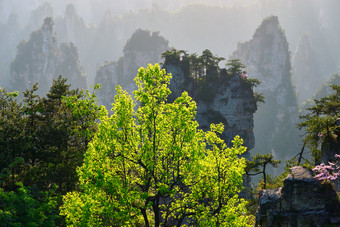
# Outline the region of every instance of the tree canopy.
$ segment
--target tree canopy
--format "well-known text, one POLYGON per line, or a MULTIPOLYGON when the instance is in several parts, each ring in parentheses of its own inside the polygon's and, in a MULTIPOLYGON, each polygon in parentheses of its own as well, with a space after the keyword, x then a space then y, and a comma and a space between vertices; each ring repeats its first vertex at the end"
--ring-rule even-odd
POLYGON ((242 145, 243 140, 236 136, 233 142, 233 147, 228 148, 222 139, 217 135, 223 132, 223 124, 211 125, 211 130, 206 132, 198 129, 198 124, 195 119, 196 111, 196 103, 185 92, 171 103, 167 102, 167 97, 171 92, 168 87, 171 76, 157 65, 140 68, 135 80, 138 88, 134 93, 135 100, 118 86, 112 110, 113 114, 109 117, 106 110, 102 110, 99 128, 88 148, 85 155, 84 163, 79 169, 80 191, 69 192, 63 199, 64 203, 61 209, 61 214, 65 216, 68 224, 79 226, 118 226, 129 225, 160 226, 189 225, 210 226, 216 225, 231 226, 247 226, 247 218, 245 206, 246 202, 238 197, 238 193, 242 190, 243 175, 245 171, 245 159, 238 156, 247 150, 242 145))
POLYGON ((336 138, 335 131, 338 130, 339 126, 337 126, 335 122, 340 116, 340 86, 336 85, 331 85, 334 92, 328 96, 319 99, 315 99, 315 106, 306 109, 310 112, 299 117, 304 120, 298 124, 299 129, 304 128, 306 133, 304 140, 311 150, 313 158, 314 164, 319 163, 321 158, 321 152, 320 148, 321 144, 327 140, 335 140, 336 138))
POLYGON ((63 221, 58 214, 58 207, 61 203, 62 195, 77 188, 78 179, 76 169, 82 164, 87 145, 92 138, 96 129, 101 107, 97 106, 95 92, 91 94, 87 91, 71 90, 65 79, 60 76, 54 81, 48 93, 42 98, 36 94, 39 85, 35 83, 31 89, 27 89, 24 93, 22 102, 17 101, 18 92, 8 92, 0 87, 0 221, 2 226, 45 226, 62 225, 63 221))

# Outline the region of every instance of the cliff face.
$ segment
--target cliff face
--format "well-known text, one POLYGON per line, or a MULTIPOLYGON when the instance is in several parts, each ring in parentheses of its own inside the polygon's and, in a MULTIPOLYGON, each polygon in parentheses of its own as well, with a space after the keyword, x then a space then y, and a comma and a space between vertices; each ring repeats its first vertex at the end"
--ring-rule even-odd
POLYGON ((313 50, 310 39, 308 35, 304 35, 299 41, 297 48, 293 57, 293 77, 297 92, 298 100, 300 104, 307 99, 311 99, 313 95, 316 91, 323 80, 321 76, 321 72, 318 66, 318 63, 313 50))
POLYGON ((134 80, 133 80, 136 76, 140 67, 146 67, 148 63, 153 64, 161 62, 161 55, 168 47, 168 41, 157 33, 151 33, 147 31, 138 29, 127 42, 124 49, 124 56, 120 58, 117 62, 106 63, 106 64, 98 68, 96 75, 95 82, 102 85, 101 89, 98 93, 99 104, 103 104, 109 109, 111 109, 111 104, 114 100, 115 91, 115 87, 119 85, 130 93, 136 88, 134 80))
POLYGON ((259 209, 257 215, 257 225, 265 227, 272 227, 311 226, 340 226, 340 212, 339 214, 340 204, 336 192, 331 188, 326 185, 322 185, 318 180, 314 179, 309 171, 300 166, 291 167, 291 173, 284 181, 284 186, 280 188, 276 189, 263 190, 260 192, 259 205, 259 209))
POLYGON ((262 83, 254 90, 263 94, 265 99, 265 103, 260 105, 258 110, 254 116, 255 125, 254 130, 256 143, 255 148, 255 152, 264 153, 272 153, 275 158, 284 160, 289 159, 298 152, 298 132, 295 126, 298 116, 297 111, 298 111, 296 95, 291 80, 291 66, 287 40, 283 31, 279 24, 278 17, 272 16, 265 19, 255 32, 251 40, 238 45, 238 49, 231 56, 232 59, 241 59, 243 63, 247 66, 248 74, 250 77, 259 79, 262 83))
POLYGON ((87 88, 86 78, 83 73, 79 63, 77 49, 73 44, 64 44, 58 45, 56 33, 53 28, 53 22, 51 18, 46 18, 42 26, 39 30, 32 33, 28 41, 22 41, 18 46, 17 54, 11 65, 10 73, 11 77, 11 88, 14 90, 23 91, 26 89, 31 87, 34 83, 39 82, 39 88, 38 93, 41 95, 45 95, 52 83, 52 79, 57 77, 59 74, 67 78, 74 88, 87 88))
POLYGON ((172 100, 179 96, 183 91, 187 91, 192 98, 197 102, 197 113, 196 118, 201 128, 205 130, 210 129, 210 124, 215 123, 223 123, 225 128, 222 137, 229 146, 233 144, 231 142, 237 134, 244 140, 244 145, 248 148, 244 156, 250 160, 249 150, 253 148, 255 143, 253 131, 254 124, 253 117, 257 107, 252 88, 248 81, 237 74, 231 74, 225 69, 221 69, 217 66, 212 72, 198 78, 192 77, 192 62, 184 63, 187 60, 182 60, 182 64, 164 63, 164 67, 168 73, 172 73, 172 78, 170 82, 170 88, 172 92, 169 99, 172 100), (188 68, 182 66, 188 64, 188 68))

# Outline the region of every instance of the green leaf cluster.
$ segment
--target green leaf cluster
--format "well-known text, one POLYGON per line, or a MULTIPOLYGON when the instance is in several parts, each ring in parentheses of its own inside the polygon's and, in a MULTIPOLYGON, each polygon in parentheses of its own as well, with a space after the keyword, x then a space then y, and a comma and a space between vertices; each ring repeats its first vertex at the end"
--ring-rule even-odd
POLYGON ((223 124, 211 125, 211 130, 206 132, 198 129, 198 124, 195 118, 197 105, 185 91, 171 103, 166 100, 171 91, 168 87, 171 76, 156 65, 150 65, 146 68, 140 68, 135 80, 138 88, 134 93, 135 100, 118 86, 112 110, 113 116, 101 115, 99 127, 85 154, 84 164, 78 169, 81 190, 68 193, 63 199, 64 203, 61 209, 61 215, 65 216, 68 224, 74 226, 167 226, 180 225, 187 226, 191 225, 208 226, 216 225, 229 226, 247 226, 246 202, 237 195, 242 189, 242 184, 245 165, 245 159, 238 156, 247 150, 242 146, 243 140, 236 136, 233 142, 233 147, 228 148, 222 139, 217 135, 223 132, 223 124))
POLYGON ((24 187, 22 183, 17 183, 17 187, 18 187, 16 191, 5 191, 0 187, 0 222, 2 226, 53 226, 57 223, 54 222, 58 219, 57 206, 57 199, 54 195, 52 197, 53 191, 47 192, 36 192, 30 188, 24 187))
MULTIPOLYGON (((76 170, 82 163, 87 146, 97 129, 100 114, 104 114, 102 107, 98 107, 96 100, 95 92, 91 94, 87 91, 71 90, 65 79, 60 76, 54 80, 49 92, 42 98, 36 94, 38 84, 33 85, 32 89, 27 89, 24 93, 22 102, 18 102, 17 92, 9 92, 0 87, 0 187, 1 193, 0 206, 3 211, 0 216, 3 221, 0 225, 9 226, 15 225, 32 226, 41 226, 48 220, 54 220, 56 225, 63 224, 59 216, 56 220, 54 216, 58 214, 58 206, 53 204, 61 204, 61 196, 70 191, 77 189, 78 179, 76 170)), ((55 224, 45 224, 49 226, 55 224)))

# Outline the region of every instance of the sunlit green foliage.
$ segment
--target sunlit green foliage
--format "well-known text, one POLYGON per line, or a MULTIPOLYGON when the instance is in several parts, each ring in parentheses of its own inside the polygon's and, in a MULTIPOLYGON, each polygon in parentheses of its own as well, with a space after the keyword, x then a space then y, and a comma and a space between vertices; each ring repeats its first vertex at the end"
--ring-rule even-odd
POLYGON ((169 225, 230 226, 246 226, 248 218, 246 214, 245 201, 238 198, 238 194, 242 188, 242 183, 245 165, 245 160, 238 156, 247 150, 242 145, 242 139, 235 137, 232 148, 228 148, 222 139, 217 135, 223 132, 223 124, 211 125, 211 131, 205 132, 198 129, 198 124, 195 120, 196 110, 196 104, 185 92, 172 103, 167 103, 167 98, 170 93, 168 86, 171 76, 157 66, 149 65, 146 69, 141 67, 135 80, 138 88, 134 93, 136 102, 124 91, 118 86, 113 109, 113 115, 109 117, 106 111, 102 109, 99 128, 85 155, 84 165, 78 170, 81 191, 68 193, 64 198, 64 204, 61 209, 61 214, 65 216, 68 224, 78 226, 134 226, 138 225, 151 226, 169 225))

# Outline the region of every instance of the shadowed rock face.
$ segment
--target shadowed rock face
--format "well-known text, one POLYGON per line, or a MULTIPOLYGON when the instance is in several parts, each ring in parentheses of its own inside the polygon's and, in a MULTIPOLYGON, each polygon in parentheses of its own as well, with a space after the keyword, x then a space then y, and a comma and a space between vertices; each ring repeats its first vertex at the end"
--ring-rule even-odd
POLYGON ((223 73, 224 69, 221 70, 220 77, 213 80, 207 80, 203 82, 198 82, 189 78, 178 66, 172 65, 164 65, 167 71, 172 74, 172 78, 170 82, 170 88, 172 92, 170 99, 174 99, 180 95, 183 91, 187 91, 192 98, 197 102, 197 113, 196 118, 201 128, 205 130, 210 129, 210 123, 223 123, 225 128, 222 137, 230 147, 232 139, 238 134, 244 141, 244 145, 248 148, 245 157, 250 159, 249 151, 254 147, 255 142, 253 132, 254 123, 253 116, 257 108, 254 98, 254 94, 250 86, 246 80, 237 75, 228 76, 223 73))
POLYGON ((291 70, 290 55, 285 34, 279 24, 278 17, 272 16, 265 19, 255 32, 252 39, 244 43, 240 43, 236 51, 232 54, 231 59, 240 59, 247 67, 249 77, 259 79, 262 83, 254 90, 263 94, 265 103, 260 105, 258 110, 254 116, 255 125, 254 130, 256 144, 253 152, 266 153, 272 153, 276 159, 284 160, 289 159, 298 152, 298 132, 295 126, 298 116, 298 109, 296 96, 291 79, 291 70))
POLYGON ((54 28, 54 23, 52 19, 48 17, 44 21, 42 28, 32 33, 28 41, 22 41, 18 46, 17 54, 11 65, 10 76, 11 74, 11 88, 14 90, 23 91, 38 82, 39 84, 38 95, 45 95, 52 83, 53 78, 57 78, 59 74, 68 79, 68 83, 71 83, 72 88, 80 88, 87 89, 87 81, 79 62, 78 53, 77 48, 71 43, 63 43, 58 46, 57 37, 54 28))
POLYGON ((335 191, 327 185, 322 185, 318 180, 314 179, 310 172, 306 169, 300 166, 291 167, 291 174, 288 175, 284 182, 284 186, 280 188, 261 191, 259 201, 259 209, 257 215, 257 224, 265 227, 272 226, 274 227, 279 226, 283 227, 298 226, 323 226, 326 224, 334 224, 334 226, 340 225, 340 204, 335 191))

